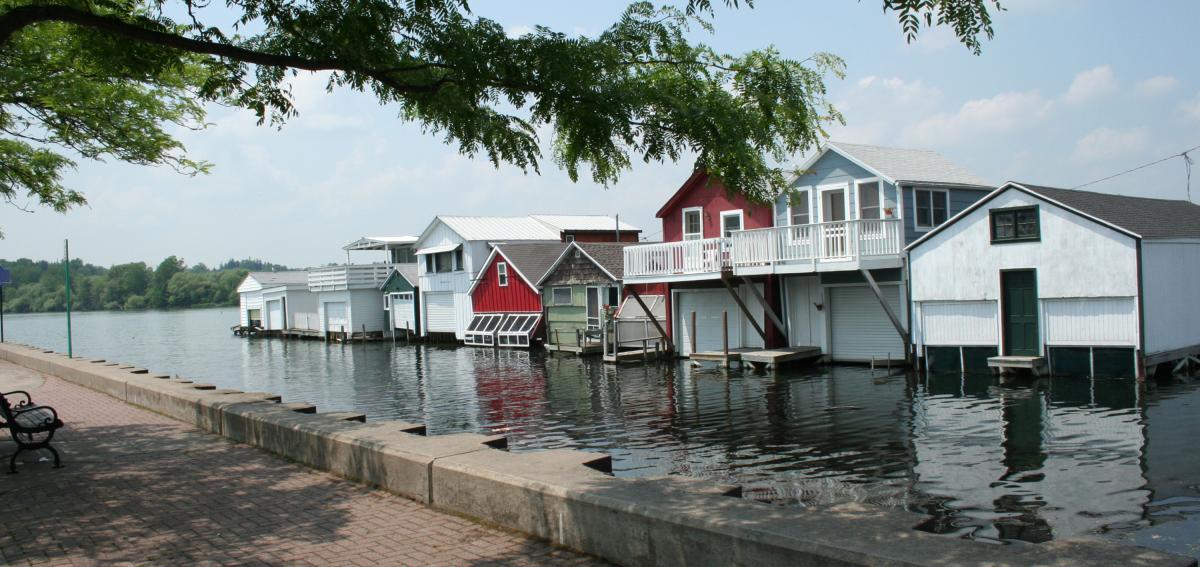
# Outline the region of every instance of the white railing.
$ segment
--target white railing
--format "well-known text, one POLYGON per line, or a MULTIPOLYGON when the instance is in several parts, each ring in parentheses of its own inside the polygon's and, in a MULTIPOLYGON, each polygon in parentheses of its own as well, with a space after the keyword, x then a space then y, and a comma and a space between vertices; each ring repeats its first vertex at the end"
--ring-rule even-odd
POLYGON ((731 267, 728 238, 710 238, 706 239, 632 246, 624 249, 624 272, 626 277, 685 276, 691 275, 716 274, 731 267))
POLYGON ((393 268, 393 264, 353 264, 311 269, 308 273, 308 286, 311 291, 324 291, 368 288, 373 287, 377 288, 383 284, 393 268))
POLYGON ((901 219, 865 220, 834 222, 750 230, 735 232, 731 239, 731 255, 734 266, 741 267, 822 261, 856 260, 863 257, 899 255, 903 248, 903 228, 901 219))

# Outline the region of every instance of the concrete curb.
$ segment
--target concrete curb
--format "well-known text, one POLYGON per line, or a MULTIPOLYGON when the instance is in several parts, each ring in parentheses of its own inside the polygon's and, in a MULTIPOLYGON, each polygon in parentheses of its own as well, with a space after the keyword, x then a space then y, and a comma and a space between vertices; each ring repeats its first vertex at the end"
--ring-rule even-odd
POLYGON ((504 450, 504 437, 465 434, 425 436, 424 425, 398 422, 364 423, 356 412, 317 413, 311 404, 282 404, 278 395, 221 389, 111 361, 76 359, 30 346, 0 343, 0 359, 51 375, 249 445, 449 511, 550 540, 557 544, 626 565, 738 564, 755 565, 1196 565, 1195 559, 1132 546, 1089 540, 1064 540, 1038 545, 1018 544, 998 546, 930 534, 912 529, 923 517, 909 512, 846 506, 812 510, 773 507, 737 498, 738 488, 678 476, 636 479, 613 478, 608 456, 568 449, 513 454, 504 450))

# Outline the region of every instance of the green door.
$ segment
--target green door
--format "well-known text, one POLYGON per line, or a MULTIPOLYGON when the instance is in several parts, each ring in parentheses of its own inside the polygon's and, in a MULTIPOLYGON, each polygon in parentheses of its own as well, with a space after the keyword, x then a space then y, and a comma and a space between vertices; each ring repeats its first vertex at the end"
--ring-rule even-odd
POLYGON ((1001 272, 1003 322, 1005 354, 1015 356, 1037 356, 1038 352, 1039 338, 1036 279, 1036 271, 1031 270, 1001 272))

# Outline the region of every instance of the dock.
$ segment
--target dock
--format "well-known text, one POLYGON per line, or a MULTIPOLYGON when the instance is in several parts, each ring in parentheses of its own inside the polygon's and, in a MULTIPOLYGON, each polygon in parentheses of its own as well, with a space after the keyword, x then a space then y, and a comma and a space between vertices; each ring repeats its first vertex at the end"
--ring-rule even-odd
POLYGON ((1029 372, 1036 376, 1042 375, 1046 367, 1046 358, 1039 356, 998 356, 988 358, 988 367, 997 369, 1003 374, 1007 374, 1019 372, 1029 372))
POLYGON ((693 352, 688 358, 695 361, 712 362, 716 362, 722 366, 728 367, 734 362, 741 363, 743 354, 753 352, 755 349, 747 348, 736 348, 725 351, 707 351, 693 352))
POLYGON ((795 347, 750 351, 741 354, 741 363, 749 363, 756 369, 763 369, 767 367, 776 368, 785 363, 807 361, 816 359, 822 356, 821 348, 814 346, 795 347))
POLYGON ((598 354, 602 353, 603 345, 598 342, 588 342, 580 344, 547 343, 543 346, 547 352, 558 352, 571 353, 580 356, 586 356, 598 354))

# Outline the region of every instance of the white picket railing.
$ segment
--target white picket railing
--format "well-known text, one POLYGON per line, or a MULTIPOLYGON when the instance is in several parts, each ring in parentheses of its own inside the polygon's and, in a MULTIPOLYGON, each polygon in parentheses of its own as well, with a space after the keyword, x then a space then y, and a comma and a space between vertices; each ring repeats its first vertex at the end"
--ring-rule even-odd
POLYGON ((711 238, 705 239, 631 246, 624 249, 624 275, 629 278, 663 276, 680 276, 710 274, 717 274, 731 267, 728 238, 711 238))
POLYGON ((899 255, 903 248, 903 228, 901 219, 858 220, 758 229, 734 232, 731 240, 731 256, 734 266, 743 267, 819 261, 854 260, 864 257, 899 255))
POLYGON ((309 270, 308 275, 308 286, 310 290, 319 291, 358 289, 381 286, 393 268, 393 264, 356 264, 326 267, 309 270))

